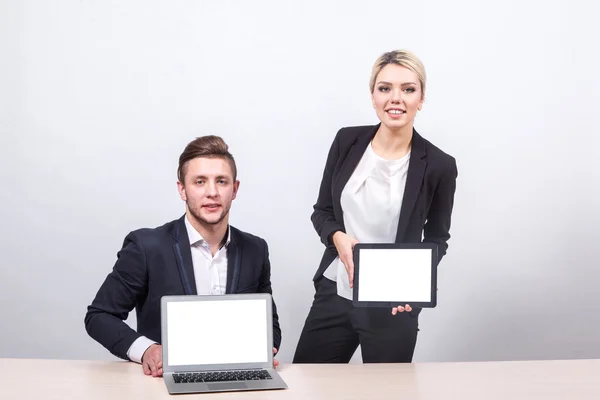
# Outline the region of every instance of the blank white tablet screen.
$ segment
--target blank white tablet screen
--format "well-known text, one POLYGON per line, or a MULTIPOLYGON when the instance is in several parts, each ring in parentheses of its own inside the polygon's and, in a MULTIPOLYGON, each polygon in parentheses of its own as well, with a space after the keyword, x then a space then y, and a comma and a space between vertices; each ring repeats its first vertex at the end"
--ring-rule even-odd
POLYGON ((358 301, 387 302, 402 301, 408 302, 427 302, 431 301, 432 250, 428 249, 360 249, 359 252, 358 301))

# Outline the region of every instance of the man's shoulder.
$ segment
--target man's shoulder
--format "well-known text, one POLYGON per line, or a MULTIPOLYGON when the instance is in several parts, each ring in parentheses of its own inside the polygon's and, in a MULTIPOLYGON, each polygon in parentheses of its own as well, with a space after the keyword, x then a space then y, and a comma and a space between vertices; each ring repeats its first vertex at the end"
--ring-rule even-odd
POLYGON ((177 233, 177 226, 179 222, 180 224, 180 219, 176 219, 155 227, 145 227, 136 229, 131 231, 127 236, 130 239, 158 244, 166 240, 172 239, 177 233))
POLYGON ((232 236, 232 240, 241 244, 247 249, 256 248, 254 249, 263 251, 267 244, 266 240, 256 235, 241 230, 230 225, 231 232, 232 236))

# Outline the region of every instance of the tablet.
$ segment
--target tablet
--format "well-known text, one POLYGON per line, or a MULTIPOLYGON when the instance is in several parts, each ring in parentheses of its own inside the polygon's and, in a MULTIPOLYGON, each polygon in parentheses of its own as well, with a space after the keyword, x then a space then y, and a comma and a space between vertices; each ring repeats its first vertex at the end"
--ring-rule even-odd
POLYGON ((359 243, 354 246, 353 256, 354 260, 353 305, 364 307, 394 307, 407 304, 414 308, 435 308, 437 301, 437 245, 432 243, 409 243, 373 244, 359 243))

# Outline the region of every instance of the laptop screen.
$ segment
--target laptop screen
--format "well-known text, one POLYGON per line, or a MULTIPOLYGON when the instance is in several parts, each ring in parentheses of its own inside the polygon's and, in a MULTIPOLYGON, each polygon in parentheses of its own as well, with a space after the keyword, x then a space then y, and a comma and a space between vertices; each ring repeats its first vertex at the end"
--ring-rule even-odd
POLYGON ((200 301, 167 302, 167 342, 168 356, 167 365, 176 366, 245 363, 263 363, 268 361, 268 352, 272 350, 268 348, 268 334, 266 304, 266 300, 262 299, 211 300, 207 299, 200 301))

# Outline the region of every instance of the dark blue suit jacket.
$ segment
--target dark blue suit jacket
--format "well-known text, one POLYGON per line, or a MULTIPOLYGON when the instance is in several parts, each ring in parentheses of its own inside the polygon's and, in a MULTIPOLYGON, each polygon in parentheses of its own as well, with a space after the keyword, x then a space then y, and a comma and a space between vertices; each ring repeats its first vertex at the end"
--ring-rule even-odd
MULTIPOLYGON (((161 297, 165 295, 197 295, 189 240, 183 217, 154 229, 142 229, 134 231, 126 236, 122 249, 118 252, 116 264, 105 280, 87 311, 85 318, 85 326, 89 335, 118 357, 128 359, 127 352, 132 343, 141 335, 161 344, 161 328, 160 305, 161 297), (132 308, 136 308, 137 324, 137 333, 124 322, 132 308)), ((227 273, 226 293, 272 293, 270 277, 270 266, 267 242, 258 237, 231 227, 231 239, 227 249, 228 266, 227 273)), ((281 332, 275 303, 273 301, 273 333, 274 347, 280 348, 281 332)))

